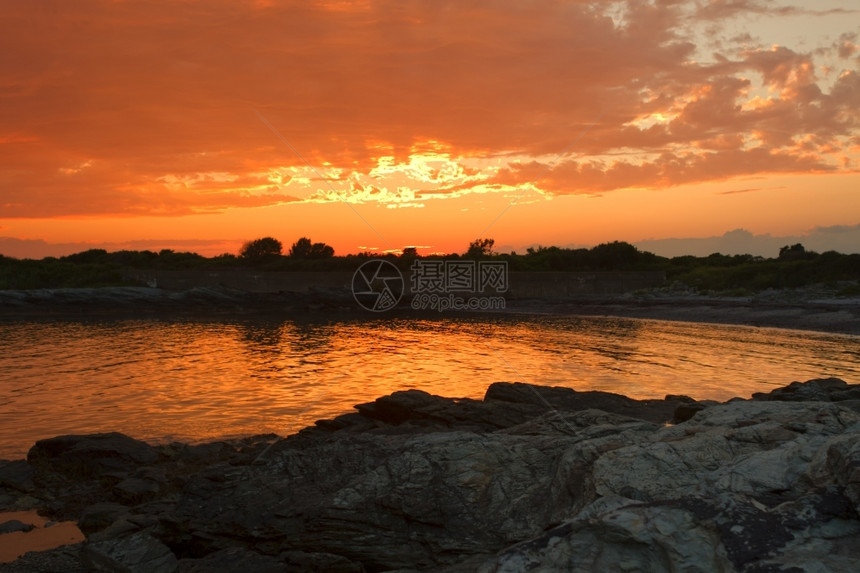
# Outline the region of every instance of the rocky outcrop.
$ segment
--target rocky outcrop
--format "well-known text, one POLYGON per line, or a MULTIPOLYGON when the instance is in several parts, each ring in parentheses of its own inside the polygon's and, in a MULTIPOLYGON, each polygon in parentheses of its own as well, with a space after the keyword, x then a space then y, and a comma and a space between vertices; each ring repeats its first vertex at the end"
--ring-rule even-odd
POLYGON ((836 378, 824 378, 810 380, 806 382, 794 382, 784 387, 777 388, 769 393, 754 393, 751 399, 766 401, 809 401, 842 402, 842 405, 856 409, 860 401, 860 385, 849 385, 843 380, 836 378))
POLYGON ((684 396, 642 402, 612 394, 504 383, 493 384, 483 400, 447 399, 414 390, 394 393, 285 439, 268 436, 196 446, 151 446, 118 434, 60 437, 36 443, 26 468, 20 464, 0 473, 18 497, 28 496, 54 513, 77 519, 88 539, 80 553, 82 566, 111 571, 377 571, 400 570, 505 572, 510 571, 860 571, 860 414, 847 406, 856 387, 834 380, 792 384, 767 396, 795 396, 699 404, 684 396), (679 408, 687 408, 685 421, 671 424, 679 408))

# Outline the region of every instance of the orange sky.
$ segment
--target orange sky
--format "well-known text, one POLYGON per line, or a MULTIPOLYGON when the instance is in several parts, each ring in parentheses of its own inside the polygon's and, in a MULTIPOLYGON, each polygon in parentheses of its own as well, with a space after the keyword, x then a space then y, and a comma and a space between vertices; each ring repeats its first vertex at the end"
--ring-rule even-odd
POLYGON ((337 254, 418 245, 422 251, 461 251, 479 235, 495 238, 499 250, 521 250, 530 245, 586 246, 615 239, 644 243, 656 252, 684 249, 684 239, 716 237, 735 250, 775 255, 773 244, 798 238, 816 248, 860 252, 860 57, 857 0, 828 0, 793 4, 785 0, 534 1, 530 2, 194 0, 164 1, 4 2, 0 32, 0 253, 13 256, 59 255, 92 247, 192 250, 208 255, 237 251, 242 241, 270 234, 288 245, 302 235, 334 245, 337 254))

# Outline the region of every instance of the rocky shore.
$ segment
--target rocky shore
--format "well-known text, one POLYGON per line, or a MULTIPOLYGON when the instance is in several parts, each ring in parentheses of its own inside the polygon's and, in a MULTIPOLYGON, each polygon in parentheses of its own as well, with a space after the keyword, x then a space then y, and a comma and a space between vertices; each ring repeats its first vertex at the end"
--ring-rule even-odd
MULTIPOLYGON (((0 320, 120 318, 172 318, 179 317, 211 319, 225 316, 258 315, 302 318, 324 316, 335 319, 401 316, 439 317, 444 316, 473 316, 479 313, 428 310, 412 311, 404 300, 398 308, 381 314, 362 310, 348 289, 316 288, 301 292, 250 292, 219 286, 176 291, 144 287, 120 287, 28 290, 0 290, 0 320)), ((774 291, 748 297, 708 296, 674 292, 670 289, 653 289, 649 291, 602 296, 586 296, 568 299, 509 299, 502 313, 517 314, 592 315, 731 324, 812 330, 860 335, 860 298, 835 298, 828 290, 774 291)))
MULTIPOLYGON (((397 392, 283 439, 270 435, 199 445, 170 444, 153 446, 118 433, 56 437, 36 442, 25 460, 0 462, 0 511, 35 509, 55 520, 76 520, 87 541, 45 552, 32 553, 0 567, 0 571, 224 572, 229 571, 433 571, 442 572, 583 571, 859 571, 860 560, 860 386, 830 378, 793 384, 746 400, 701 403, 680 395, 642 402, 614 394, 508 383, 493 383, 482 400, 443 398, 415 390, 397 392)), ((20 524, 9 522, 0 524, 13 532, 20 524)))

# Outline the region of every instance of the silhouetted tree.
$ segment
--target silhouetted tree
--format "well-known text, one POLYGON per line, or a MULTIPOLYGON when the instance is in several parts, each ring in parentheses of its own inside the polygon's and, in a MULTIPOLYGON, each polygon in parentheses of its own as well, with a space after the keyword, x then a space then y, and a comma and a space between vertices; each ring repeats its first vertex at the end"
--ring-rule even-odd
POLYGON ((302 237, 293 244, 289 252, 290 257, 298 259, 317 259, 328 258, 334 256, 334 248, 324 243, 313 243, 308 237, 302 237))
POLYGON ((236 255, 229 253, 223 253, 213 257, 210 260, 214 265, 219 266, 227 266, 232 265, 236 263, 237 259, 236 255))
POLYGON ((329 258, 334 256, 334 248, 324 243, 319 243, 313 243, 311 250, 311 258, 329 258))
POLYGON ((488 238, 483 239, 479 238, 470 243, 465 256, 472 258, 479 258, 489 256, 494 254, 493 249, 494 243, 494 239, 488 238))
POLYGON ((614 241, 610 243, 604 243, 596 246, 591 249, 591 253, 595 267, 606 270, 617 270, 629 267, 638 261, 640 254, 638 250, 634 245, 621 241, 614 241))
POLYGON ((806 258, 806 252, 805 248, 802 244, 798 243, 790 246, 784 246, 780 248, 778 258, 781 260, 796 260, 806 258))
POLYGON ((60 260, 80 264, 95 263, 104 261, 107 257, 108 254, 106 249, 91 249, 81 252, 61 257, 60 260))
POLYGON ((417 249, 414 247, 405 247, 402 252, 401 257, 408 258, 415 258, 418 256, 417 249))
POLYGON ((252 263, 258 263, 267 261, 281 255, 282 251, 282 243, 276 239, 269 237, 265 237, 246 242, 241 248, 239 254, 240 258, 252 263))
POLYGON ((312 243, 310 239, 305 237, 302 237, 295 242, 291 247, 289 251, 289 256, 293 258, 308 258, 312 247, 312 243))

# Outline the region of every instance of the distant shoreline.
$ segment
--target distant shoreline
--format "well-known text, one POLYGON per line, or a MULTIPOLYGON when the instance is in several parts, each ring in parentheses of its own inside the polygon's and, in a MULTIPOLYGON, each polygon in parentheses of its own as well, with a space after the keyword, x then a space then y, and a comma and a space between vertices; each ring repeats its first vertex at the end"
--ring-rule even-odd
POLYGON ((773 293, 768 297, 713 297, 694 295, 675 296, 651 293, 585 297, 565 300, 549 298, 507 300, 506 310, 490 312, 415 311, 404 305, 389 312, 374 313, 360 309, 350 292, 339 289, 323 289, 307 292, 254 293, 221 287, 200 287, 182 291, 173 291, 144 287, 108 287, 104 288, 48 289, 28 291, 0 291, 0 321, 43 320, 180 318, 199 319, 262 315, 295 319, 334 319, 377 320, 392 316, 434 318, 448 316, 467 317, 509 315, 604 316, 780 328, 860 335, 860 298, 839 299, 813 298, 796 293, 773 293))
POLYGON ((510 309, 511 312, 544 313, 558 315, 606 316, 699 323, 706 323, 818 331, 822 332, 860 335, 860 300, 855 299, 848 301, 760 302, 710 297, 691 297, 680 299, 626 299, 619 297, 614 299, 594 300, 583 300, 567 303, 535 301, 510 309))

